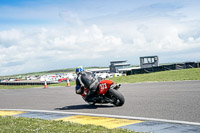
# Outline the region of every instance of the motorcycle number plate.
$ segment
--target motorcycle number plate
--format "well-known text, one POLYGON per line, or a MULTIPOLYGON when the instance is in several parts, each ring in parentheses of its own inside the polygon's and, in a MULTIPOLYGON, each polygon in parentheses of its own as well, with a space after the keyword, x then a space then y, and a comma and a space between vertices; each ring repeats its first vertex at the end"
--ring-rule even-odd
POLYGON ((100 85, 100 89, 102 90, 107 89, 107 84, 105 83, 101 84, 100 85))
POLYGON ((106 83, 103 83, 99 85, 100 90, 100 94, 104 94, 108 89, 108 88, 106 83))

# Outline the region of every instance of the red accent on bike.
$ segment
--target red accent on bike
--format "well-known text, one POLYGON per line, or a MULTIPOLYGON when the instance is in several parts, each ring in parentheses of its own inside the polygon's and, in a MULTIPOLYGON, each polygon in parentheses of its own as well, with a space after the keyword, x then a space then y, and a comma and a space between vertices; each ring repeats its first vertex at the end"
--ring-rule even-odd
POLYGON ((99 93, 101 94, 105 94, 110 87, 114 82, 110 80, 101 80, 99 84, 99 93))
POLYGON ((88 91, 88 89, 84 88, 84 92, 80 95, 83 97, 85 97, 87 95, 88 91))

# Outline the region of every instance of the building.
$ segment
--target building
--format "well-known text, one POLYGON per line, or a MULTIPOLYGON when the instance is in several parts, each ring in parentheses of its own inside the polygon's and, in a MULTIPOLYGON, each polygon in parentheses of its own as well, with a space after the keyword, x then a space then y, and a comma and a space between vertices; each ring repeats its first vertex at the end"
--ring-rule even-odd
POLYGON ((155 66, 158 66, 158 56, 143 56, 145 57, 140 57, 140 67, 143 68, 147 68, 155 66))
POLYGON ((90 71, 94 73, 109 73, 109 68, 101 68, 99 69, 87 69, 87 71, 90 71))
POLYGON ((110 73, 119 73, 117 72, 123 73, 125 70, 130 68, 130 64, 126 62, 128 61, 126 60, 123 60, 119 61, 111 61, 110 63, 110 67, 109 65, 110 69, 110 73))

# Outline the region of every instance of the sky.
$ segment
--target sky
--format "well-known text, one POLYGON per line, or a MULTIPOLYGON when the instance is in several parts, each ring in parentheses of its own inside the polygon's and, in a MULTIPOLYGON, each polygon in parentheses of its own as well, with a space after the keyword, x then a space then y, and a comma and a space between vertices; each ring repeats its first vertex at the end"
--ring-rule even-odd
POLYGON ((8 75, 68 68, 74 68, 81 65, 84 67, 95 66, 103 66, 109 67, 110 61, 121 60, 125 60, 132 65, 139 65, 139 57, 157 55, 159 58, 159 63, 188 62, 189 61, 195 62, 200 61, 200 1, 198 0, 119 0, 30 0, 0 0, 0 76, 4 76, 8 75))

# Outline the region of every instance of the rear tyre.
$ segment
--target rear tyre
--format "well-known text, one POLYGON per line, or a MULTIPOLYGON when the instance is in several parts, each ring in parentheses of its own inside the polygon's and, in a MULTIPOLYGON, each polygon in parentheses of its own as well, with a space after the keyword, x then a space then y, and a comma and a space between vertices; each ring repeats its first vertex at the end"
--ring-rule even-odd
POLYGON ((125 100, 123 95, 117 90, 113 89, 109 89, 108 91, 110 95, 112 100, 113 100, 113 104, 116 106, 122 106, 124 104, 125 100))

